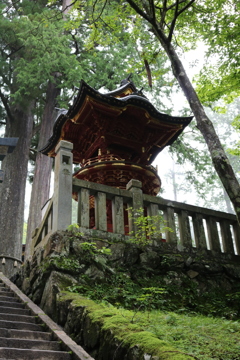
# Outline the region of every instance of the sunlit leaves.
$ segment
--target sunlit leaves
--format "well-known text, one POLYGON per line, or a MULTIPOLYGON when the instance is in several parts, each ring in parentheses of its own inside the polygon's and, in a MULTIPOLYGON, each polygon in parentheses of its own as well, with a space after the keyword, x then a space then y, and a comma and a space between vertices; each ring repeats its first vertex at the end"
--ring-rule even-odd
POLYGON ((205 43, 208 44, 208 50, 206 55, 207 59, 206 64, 200 75, 197 79, 198 85, 198 92, 203 102, 207 104, 222 98, 228 103, 232 102, 234 98, 240 95, 239 85, 240 73, 240 47, 239 49, 240 35, 239 29, 240 23, 240 3, 234 0, 227 1, 229 2, 219 0, 212 3, 213 10, 208 14, 202 14, 198 25, 197 30, 205 43))

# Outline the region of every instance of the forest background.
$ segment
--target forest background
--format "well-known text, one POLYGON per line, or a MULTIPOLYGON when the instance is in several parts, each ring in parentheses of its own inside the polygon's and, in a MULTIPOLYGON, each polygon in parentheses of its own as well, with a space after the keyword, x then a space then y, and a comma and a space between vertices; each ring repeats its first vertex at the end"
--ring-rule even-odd
MULTIPOLYGON (((41 205, 49 198, 50 180, 53 165, 51 160, 37 151, 51 135, 53 124, 59 109, 68 107, 76 93, 81 78, 95 89, 110 91, 117 87, 122 79, 132 74, 132 79, 137 87, 142 89, 159 111, 174 115, 196 115, 191 125, 169 150, 174 164, 167 177, 161 196, 165 197, 166 188, 173 187, 174 200, 191 202, 224 211, 233 212, 233 207, 239 218, 240 207, 239 172, 239 144, 236 137, 240 126, 239 73, 239 45, 240 4, 234 0, 201 1, 197 0, 157 1, 138 1, 67 0, 50 2, 29 0, 10 1, 6 0, 1 2, 0 29, 1 65, 0 76, 0 125, 6 137, 20 137, 14 153, 7 156, 3 163, 5 179, 1 187, 0 217, 1 253, 7 250, 16 256, 20 256, 24 213, 25 185, 29 179, 32 183, 32 191, 27 236, 27 245, 31 238, 31 232, 39 223, 41 205), (180 60, 187 63, 192 50, 196 54, 196 48, 204 52, 203 66, 191 83, 180 60), (176 98, 182 90, 188 100, 176 108, 176 98), (208 106, 205 112, 201 104, 208 106), (28 172, 29 161, 32 166, 28 172)), ((200 69, 197 56, 189 64, 194 69, 200 69)), ((159 175, 162 175, 160 153, 159 160, 159 175)))

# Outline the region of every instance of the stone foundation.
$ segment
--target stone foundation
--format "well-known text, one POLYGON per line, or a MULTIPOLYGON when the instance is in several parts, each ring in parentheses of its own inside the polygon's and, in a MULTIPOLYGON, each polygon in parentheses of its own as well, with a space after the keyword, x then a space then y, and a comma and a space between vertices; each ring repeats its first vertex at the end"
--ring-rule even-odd
POLYGON ((114 336, 113 332, 109 330, 102 330, 100 323, 92 322, 86 307, 73 304, 71 298, 65 299, 62 294, 68 287, 83 283, 82 279, 87 278, 92 285, 101 283, 110 274, 116 272, 120 269, 133 278, 140 273, 149 278, 149 286, 151 286, 151 278, 154 276, 159 278, 159 286, 173 286, 180 295, 184 287, 194 285, 196 292, 203 293, 209 291, 222 291, 227 294, 238 290, 240 285, 240 266, 239 257, 235 256, 211 252, 206 250, 202 251, 174 246, 166 243, 162 243, 141 247, 131 243, 116 242, 83 237, 79 234, 75 235, 69 232, 55 232, 50 238, 44 248, 38 248, 34 254, 32 260, 25 263, 20 272, 15 278, 16 284, 54 320, 62 326, 67 333, 89 353, 98 360, 141 360, 145 359, 143 351, 138 346, 132 347, 121 344, 114 336), (93 253, 83 250, 80 244, 90 242, 94 242, 97 250, 101 250, 104 247, 111 250, 111 255, 106 255, 100 251, 93 253))

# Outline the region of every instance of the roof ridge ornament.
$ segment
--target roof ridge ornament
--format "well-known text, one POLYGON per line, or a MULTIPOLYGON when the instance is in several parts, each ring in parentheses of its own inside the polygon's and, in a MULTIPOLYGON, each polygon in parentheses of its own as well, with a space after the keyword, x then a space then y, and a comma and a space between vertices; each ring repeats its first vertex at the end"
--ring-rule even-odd
POLYGON ((133 74, 131 72, 127 77, 120 82, 120 86, 122 86, 132 81, 130 80, 133 74))

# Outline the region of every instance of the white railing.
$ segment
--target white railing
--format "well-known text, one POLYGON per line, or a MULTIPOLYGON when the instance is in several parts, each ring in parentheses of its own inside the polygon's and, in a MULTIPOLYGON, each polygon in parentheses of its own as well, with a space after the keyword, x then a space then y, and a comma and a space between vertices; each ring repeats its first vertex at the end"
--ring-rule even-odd
POLYGON ((67 143, 62 141, 57 154, 59 158, 55 177, 55 189, 53 198, 49 203, 42 222, 34 235, 33 242, 34 246, 47 239, 56 230, 66 230, 71 223, 72 199, 72 193, 78 196, 78 208, 77 221, 82 231, 96 230, 106 234, 110 233, 120 235, 124 238, 129 232, 134 233, 134 220, 127 209, 132 208, 131 214, 142 208, 146 214, 151 216, 162 214, 167 224, 174 232, 166 231, 159 241, 165 241, 166 243, 177 244, 179 248, 184 247, 191 247, 197 249, 206 249, 220 253, 226 253, 230 255, 240 255, 240 229, 235 215, 203 208, 148 195, 142 193, 141 182, 133 179, 128 184, 126 190, 116 188, 100 184, 72 178, 70 157, 71 151, 71 145, 67 150, 67 143))

